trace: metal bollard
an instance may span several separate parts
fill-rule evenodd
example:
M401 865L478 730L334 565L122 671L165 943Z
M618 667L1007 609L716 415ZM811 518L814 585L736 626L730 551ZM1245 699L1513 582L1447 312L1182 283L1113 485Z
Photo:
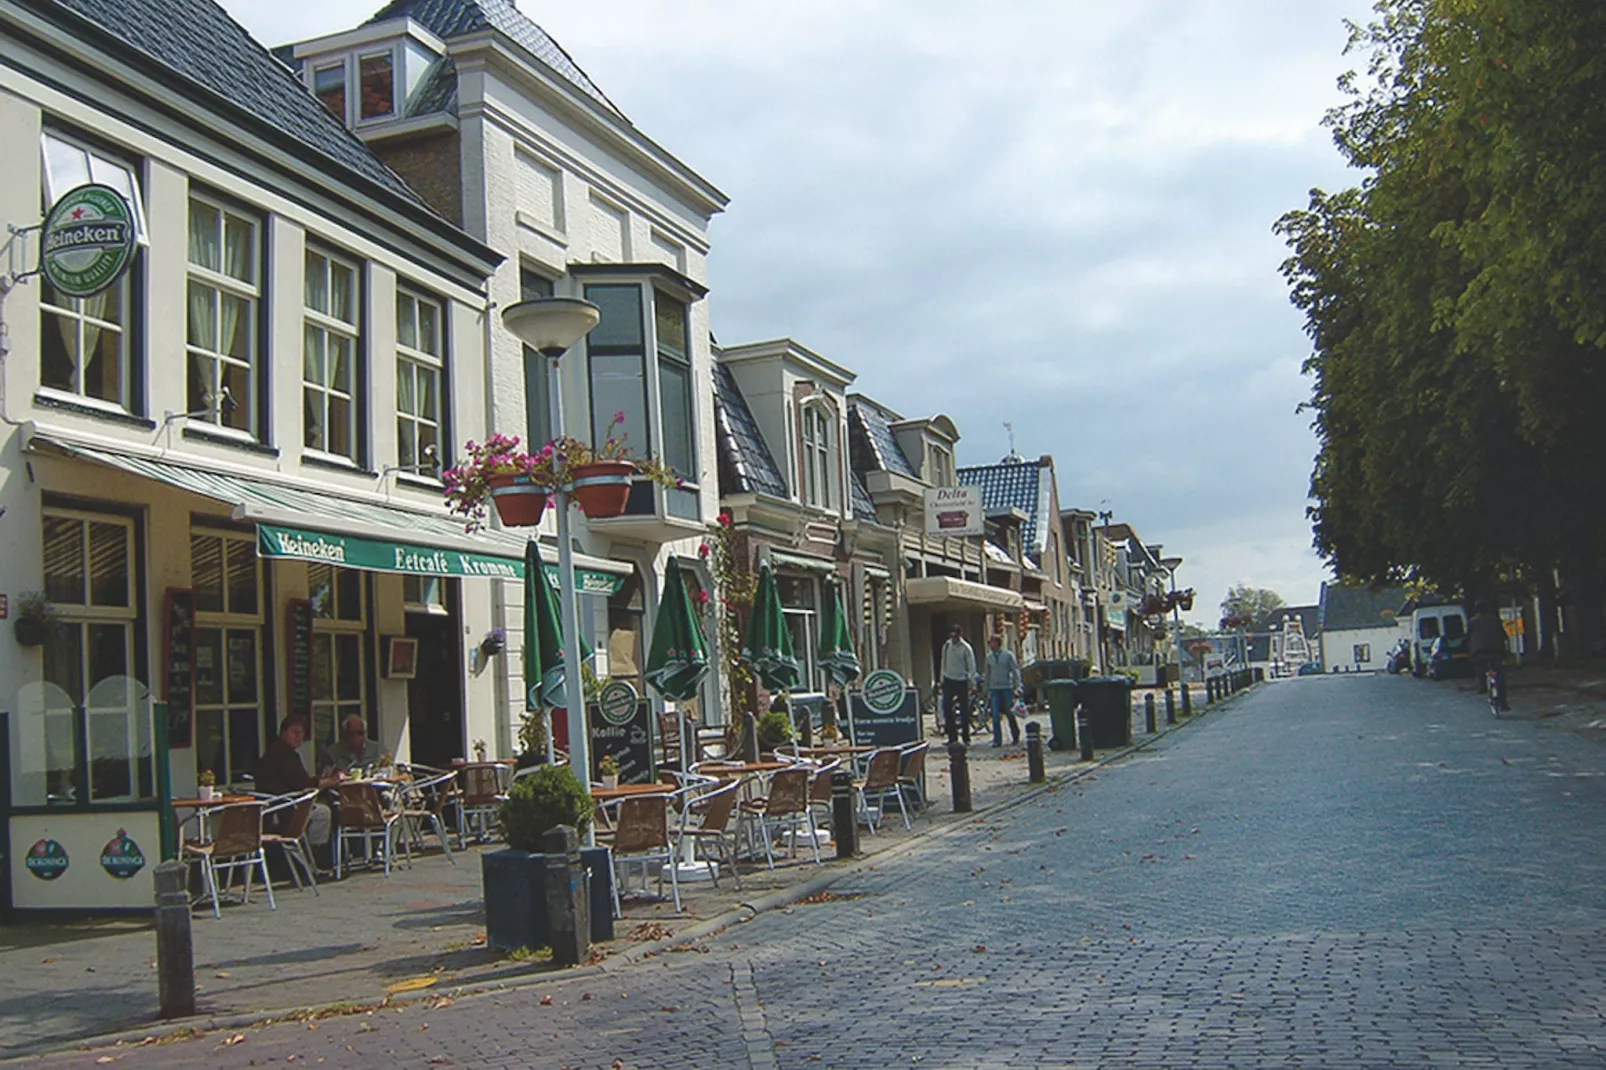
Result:
M1181 711L1183 716L1191 717L1192 713L1191 696L1191 688L1185 680L1181 688Z
M956 742L948 745L951 785L953 801L953 813L968 813L972 811L971 788L968 767L968 745L962 742Z
M1206 678L1206 701L1207 705L1214 704L1216 697L1216 687L1215 678Z
M853 775L847 769L839 768L832 775L832 802L833 828L837 858L842 859L851 858L858 853L858 827L854 801Z
M177 861L165 861L155 866L153 873L156 895L155 919L160 1010L162 1018L188 1017L195 1014L195 984L187 865Z
M580 862L578 833L574 827L559 824L542 835L544 860L544 891L553 964L561 966L574 966L588 962L590 947L590 916L585 871Z
M805 707L800 711L794 708L790 714L794 727L794 731L802 746L809 747L814 746L812 716L811 710Z
M756 763L759 759L759 747L756 716L750 711L743 714L741 739L742 743L742 760L749 763Z
M1156 701L1152 692L1145 695L1145 732L1152 735L1157 732L1156 713Z
M1040 722L1033 720L1026 724L1026 748L1030 783L1037 784L1046 782L1044 744Z
M1078 713L1076 720L1077 735L1080 746L1080 756L1083 761L1094 761L1094 750L1088 716L1084 713Z
M1166 720L1166 725L1175 725L1177 722L1176 703L1176 695L1174 690L1168 688L1165 694Z

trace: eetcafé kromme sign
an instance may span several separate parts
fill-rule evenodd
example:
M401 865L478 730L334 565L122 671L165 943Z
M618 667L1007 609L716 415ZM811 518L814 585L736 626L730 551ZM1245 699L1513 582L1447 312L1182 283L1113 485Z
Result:
M126 271L134 255L136 239L132 210L124 197L113 188L95 183L73 188L55 203L42 226L41 271L59 293L79 298L90 297L113 286Z

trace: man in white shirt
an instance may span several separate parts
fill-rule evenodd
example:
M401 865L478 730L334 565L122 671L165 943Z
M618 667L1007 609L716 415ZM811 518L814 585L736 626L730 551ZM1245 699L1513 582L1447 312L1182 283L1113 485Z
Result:
M945 731L950 746L961 736L968 746L970 742L970 688L978 676L974 651L964 639L962 626L956 623L952 626L949 637L942 649L940 659L940 692Z

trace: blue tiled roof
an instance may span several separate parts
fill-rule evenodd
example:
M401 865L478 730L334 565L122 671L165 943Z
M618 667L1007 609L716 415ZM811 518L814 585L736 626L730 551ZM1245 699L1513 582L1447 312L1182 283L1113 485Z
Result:
M790 491L729 368L716 361L713 374L720 489L722 494L757 493L785 499L790 497Z
M1043 551L1051 519L1047 514L1050 505L1046 476L1049 470L1046 462L1040 460L1026 461L1015 456L994 465L961 467L956 470L957 482L963 486L981 487L983 513L988 514L1011 508L1019 509L1027 518L1022 530L1023 545L1034 551Z
M295 75L211 0L61 0L59 4L101 27L107 33L182 76L335 162L420 207L421 200L311 95Z
M553 38L515 7L512 0L393 0L367 21L374 23L405 16L410 18L443 39L490 30L498 31L522 46L575 87L617 115L623 115Z
M849 478L853 519L874 522L878 522L878 517L873 500L857 472L849 472Z
M853 468L857 471L889 471L918 480L918 471L904 454L891 429L891 422L897 419L896 415L863 398L855 397L849 401L850 453Z

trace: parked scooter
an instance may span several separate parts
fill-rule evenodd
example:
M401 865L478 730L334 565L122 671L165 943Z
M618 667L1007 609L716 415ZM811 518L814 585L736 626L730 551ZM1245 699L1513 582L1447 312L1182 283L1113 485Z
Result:
M1390 653L1386 664L1387 670L1390 674L1397 674L1410 669L1410 640L1402 638L1396 644Z

